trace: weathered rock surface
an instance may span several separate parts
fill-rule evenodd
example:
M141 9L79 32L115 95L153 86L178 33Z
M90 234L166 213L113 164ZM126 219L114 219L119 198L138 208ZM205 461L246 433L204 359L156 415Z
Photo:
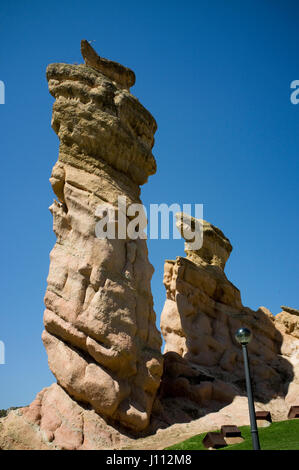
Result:
M162 316L162 328L166 341L166 349L162 382L153 406L150 424L144 433L131 434L112 420L102 418L95 410L93 403L85 404L79 403L59 385L55 384L39 393L35 400L29 407L10 412L8 416L0 421L0 449L162 449L202 432L218 430L224 425L249 425L248 404L244 389L243 360L233 335L239 326L247 325L253 330L254 340L249 347L254 389L256 411L270 410L273 421L286 420L290 406L298 402L299 390L299 357L298 316L283 311L275 317L263 306L256 313L242 306L239 290L227 280L222 267L228 258L227 254L211 244L211 237L217 238L222 233L206 223L210 236L204 238L204 244L197 254L197 262L181 258L166 262L164 280L168 296ZM66 334L64 321L52 321L52 313L46 313L46 324L55 330L54 340ZM80 347L84 344L82 336L73 328L68 328L68 339ZM62 367L61 376L66 379L69 373L68 364L72 363L71 355ZM59 351L60 344L55 342L53 348ZM64 354L58 357L57 362L63 361ZM209 250L219 254L213 257ZM200 253L205 253L205 259L200 257ZM231 251L226 241L225 246Z
M140 434L138 440L123 429L117 429L109 424L90 407L84 407L71 398L59 385L53 384L52 386L44 389L40 392L30 406L12 411L0 421L0 450L29 450L33 449L48 450L71 450L134 449L161 449L181 441L201 432L220 429L222 425L234 423L238 425L249 424L247 399L243 397L236 397L232 403L218 412L211 413L186 423L176 423L165 429L161 428L152 435L145 437ZM262 409L262 405L258 404L256 409ZM180 406L185 406L183 401Z
M295 315L299 316L299 310L297 309L285 306L281 306L282 311L285 312Z
M117 209L118 197L126 198L125 204L140 203L140 187L157 168L151 151L156 124L152 116L123 86L131 75L125 67L99 58L97 63L89 65L52 64L46 69L50 92L55 97L52 125L60 140L59 159L53 170L50 181L58 199L51 207L57 243L52 251L45 305L43 341L48 354L50 368L60 384L75 400L89 404L99 414L136 431L148 426L152 405L162 374L161 339L156 326L150 285L153 269L148 260L146 239L130 240L126 235L119 239L117 231L114 239L100 239L95 236L95 229L98 218L97 208L108 203ZM82 49L92 55L95 62L96 54L88 43L82 41ZM123 214L126 226L130 220Z
M99 56L92 47L88 41L82 39L81 44L81 52L85 62L85 64L94 67L108 77L118 85L119 87L128 89L135 84L135 75L133 71L124 66L120 64L106 59Z
M275 407L273 400L280 398L280 415L286 419L290 403L298 402L299 367L298 316L283 312L275 317L264 306L255 311L243 306L239 290L227 278L223 269L232 249L230 242L220 230L203 220L203 245L198 251L190 252L186 243L187 258L178 257L175 261L166 260L164 271L164 284L166 288L167 297L161 317L161 328L165 341L165 358L163 379L159 392L159 400L163 402L162 408L179 396L189 403L189 407L194 414L202 414L202 408L212 410L221 409L223 405L231 403L236 395L245 395L244 369L242 351L234 336L238 328L245 325L253 331L253 339L249 346L249 351L255 398L262 403L272 403L272 412ZM171 413L166 413L165 421L171 420Z
M197 219L186 214L177 212L176 217L177 220L176 225L182 237L185 238L185 248L186 258L198 265L205 267L210 266L218 266L223 270L232 250L232 246L229 240L228 240L220 229L201 219ZM197 231L200 231L202 244L199 249L191 249L189 242L186 238L187 235L193 234Z
M124 232L130 220L126 214L126 207L133 203L141 204L140 187L157 168L152 152L156 122L151 115L127 89L136 81L133 72L119 64L100 58L86 41L82 41L82 50L86 65L50 64L47 69L49 89L54 98L52 125L60 140L59 158L53 169L50 181L57 199L50 208L53 215L53 226L57 241L50 255L50 267L45 302L43 342L47 351L49 365L59 384L42 391L30 407L9 415L3 426L8 434L0 446L6 449L13 438L7 432L16 425L20 441L29 421L35 425L22 441L25 447L92 448L105 447L106 436L110 446L115 444L107 429L97 445L97 428L103 429L103 419L138 433L148 426L152 407L162 373L161 336L156 327L150 281L154 270L148 259L146 240L141 238L131 239ZM97 238L95 228L105 213L97 210L102 206L116 208L116 239ZM117 232L119 220L123 220L122 235ZM63 424L57 422L56 414L63 416ZM119 210L119 196L124 206ZM82 411L84 406L94 411ZM86 432L86 426L93 430Z
M0 449L5 450L13 449L22 450L38 449L43 450L82 450L118 448L133 441L125 432L121 433L111 426L90 407L84 407L71 398L59 385L54 384L50 387L43 389L37 396L30 406L10 412L0 423Z

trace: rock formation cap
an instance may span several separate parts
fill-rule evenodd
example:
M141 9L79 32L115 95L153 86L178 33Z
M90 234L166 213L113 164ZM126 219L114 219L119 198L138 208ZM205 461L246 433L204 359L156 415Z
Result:
M281 306L281 309L285 312L295 315L299 316L299 310L297 309L285 306Z
M186 240L185 247L186 258L191 260L196 264L208 264L218 266L223 270L232 250L232 246L229 240L220 229L208 222L202 219L197 219L182 212L176 214L177 221L176 225L183 238ZM196 250L190 249L190 232L193 232L201 230L202 236L202 245L200 249Z
M149 176L156 172L156 162L152 152L157 124L150 112L145 109L136 97L129 92L129 87L135 83L135 76L134 72L118 63L99 57L87 40L83 40L80 45L85 64L52 63L47 68L47 78L49 85L49 91L56 100L53 106L52 126L60 140L60 149L59 160L63 162L90 172L99 172L103 164L107 164L127 176L127 184L133 183L139 185L146 183Z
M95 68L105 75L113 81L117 83L120 87L128 89L135 84L135 73L130 69L116 62L100 57L93 48L87 40L81 40L81 53L85 62L85 64Z

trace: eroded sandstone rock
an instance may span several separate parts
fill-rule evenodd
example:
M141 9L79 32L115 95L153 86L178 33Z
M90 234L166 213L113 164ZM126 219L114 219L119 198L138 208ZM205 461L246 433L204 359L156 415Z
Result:
M185 238L185 248L186 258L192 261L197 265L200 265L206 267L210 265L214 266L218 266L223 270L232 250L232 246L229 240L225 236L221 230L208 222L204 220L195 218L183 213L177 213L176 218L177 220L176 225L183 238ZM198 249L194 249L190 244L190 237L198 230L201 234L201 247Z
M289 313L293 315L299 316L299 310L297 309L285 306L281 306L282 311Z
M242 351L235 339L235 332L242 326L248 326L253 332L253 339L249 346L249 351L255 398L263 403L271 403L274 411L273 400L280 398L281 416L286 417L289 403L296 401L295 394L298 390L299 368L298 316L283 312L275 317L264 306L254 311L242 305L240 292L227 278L224 272L224 267L232 249L230 242L219 229L202 220L203 244L201 249L191 252L186 241L185 250L188 257L165 261L164 282L167 297L161 317L161 328L165 343L165 361L163 378L158 397L164 404L177 397L197 404L198 413L208 409L220 409L225 404L231 403L236 395L246 395ZM181 216L179 213L178 220L179 229Z
M50 368L59 383L41 392L29 407L8 416L2 434L0 446L6 448L17 446L36 448L99 448L103 445L114 446L112 436L121 436L116 432L103 443L97 443L97 429L109 435L109 428L103 431L103 418L117 427L121 426L134 432L139 432L148 427L153 402L159 385L162 372L161 337L156 327L150 281L154 270L148 259L146 240L141 238L131 240L126 234L119 237L117 231L113 240L96 236L96 224L104 216L103 207L114 207L116 211L116 230L119 216L119 197L125 202L121 210L125 228L131 219L126 214L126 207L133 203L141 204L140 187L157 168L152 152L156 122L151 115L128 90L135 82L134 73L121 65L98 57L89 44L83 40L82 51L86 65L50 64L47 69L49 89L54 98L52 125L60 140L59 158L53 169L50 181L57 198L50 208L53 215L53 226L57 241L50 255L50 267L45 302L43 342L47 351ZM28 422L35 426L29 431ZM22 442L21 434L28 435Z
M132 442L132 438L123 433L118 432L115 428L111 426L90 407L84 407L71 398L59 385L53 384L52 386L44 389L38 394L30 406L10 412L0 423L0 450L30 450L34 449L47 450L81 450L118 448Z
M87 40L81 40L81 52L85 62L85 64L91 66L95 68L111 79L112 81L116 82L118 86L128 89L135 84L135 75L133 71L124 66L120 64L106 59L99 56Z
M150 283L153 269L148 260L146 239L118 238L117 231L114 239L98 239L94 233L98 217L97 208L108 203L117 209L118 197L126 198L124 204L140 203L140 187L157 168L151 151L157 122L127 89L133 84L133 73L119 64L100 58L86 41L82 41L82 50L86 65L50 64L47 69L49 89L54 98L52 125L60 140L59 159L54 167L50 181L57 198L51 207L57 243L52 251L45 305L43 341L48 354L49 365L58 382L75 400L89 404L99 414L136 431L148 426L152 405L162 374L161 339L156 327ZM130 221L125 215L126 224Z

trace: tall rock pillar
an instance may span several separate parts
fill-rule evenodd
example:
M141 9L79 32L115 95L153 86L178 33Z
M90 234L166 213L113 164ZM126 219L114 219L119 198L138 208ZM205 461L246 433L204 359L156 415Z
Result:
M136 431L147 427L153 402L162 375L161 338L155 324L155 316L150 285L153 269L149 261L145 239L119 239L116 231L116 239L98 239L95 234L95 227L99 219L97 209L108 203L117 209L119 197L125 198L126 205L140 203L140 187L156 170L156 163L152 153L156 123L151 115L129 91L135 80L134 72L119 64L100 58L86 41L82 41L81 48L86 64L76 65L57 63L47 66L47 77L50 92L54 98L52 125L60 140L59 158L53 169L50 181L57 197L50 209L53 215L54 231L58 239L52 251L45 302L43 341L47 351L50 368L62 388L76 400L90 405L100 415Z

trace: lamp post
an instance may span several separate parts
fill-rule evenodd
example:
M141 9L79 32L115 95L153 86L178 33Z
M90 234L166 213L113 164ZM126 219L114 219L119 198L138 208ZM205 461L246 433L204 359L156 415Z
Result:
M251 381L250 371L248 357L247 344L251 341L252 337L251 331L247 328L242 327L238 330L235 335L237 342L241 344L243 352L244 364L245 372L246 384L248 399L249 412L251 432L252 436L253 450L260 450L260 445L258 431L256 422L256 418L254 404Z

